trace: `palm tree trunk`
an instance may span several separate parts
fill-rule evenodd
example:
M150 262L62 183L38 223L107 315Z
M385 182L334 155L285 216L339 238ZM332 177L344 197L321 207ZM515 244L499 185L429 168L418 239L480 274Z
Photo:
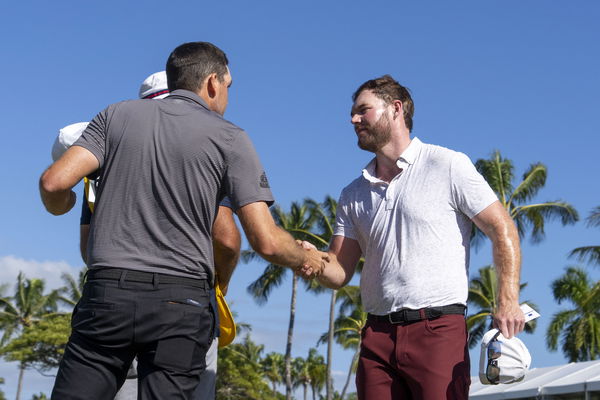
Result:
M328 336L327 355L326 378L326 400L333 400L333 380L331 376L332 362L332 352L334 337L334 330L335 308L337 292L336 290L332 290L331 298L330 302L329 323Z
M17 389L16 396L16 400L20 400L20 395L22 390L22 386L24 374L25 369L23 364L21 363L19 366L18 386Z
M294 324L295 316L296 296L297 290L297 275L293 274L292 283L292 295L290 309L290 318L289 322L287 342L286 346L285 363L285 372L286 394L286 400L292 400L292 390L291 367L291 353L293 333Z
M341 399L343 400L351 379L352 373L353 368L359 356L360 352L360 339L358 345L358 346L351 363L349 369L346 381L344 385L343 389L341 393Z
M313 400L316 400L316 393L315 386L311 385L312 397Z
M303 384L303 400L307 400L307 394L308 390L306 389L308 389L306 384Z

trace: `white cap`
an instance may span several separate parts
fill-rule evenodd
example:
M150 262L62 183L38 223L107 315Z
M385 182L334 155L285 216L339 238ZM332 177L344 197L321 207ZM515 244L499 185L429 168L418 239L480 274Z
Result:
M161 99L169 95L166 72L165 71L161 71L153 74L149 76L143 81L139 90L139 99Z
M59 130L59 133L53 145L52 150L52 157L53 161L58 160L64 153L81 135L85 129L88 125L88 122L79 122L67 126Z
M507 340L497 329L490 329L483 337L481 345L480 361L479 366L479 377L482 384L509 383L519 382L523 380L531 364L531 356L528 350L522 341L516 337ZM498 381L493 383L489 381L486 371L488 367L488 349L490 345L495 346L495 350L500 352L499 356L495 360L499 369L499 377Z

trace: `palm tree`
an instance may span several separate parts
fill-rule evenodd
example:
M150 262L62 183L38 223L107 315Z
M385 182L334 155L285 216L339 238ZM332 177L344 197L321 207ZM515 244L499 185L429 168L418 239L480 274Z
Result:
M488 330L492 329L493 320L492 315L497 311L497 304L498 282L496 270L493 266L487 266L479 269L479 276L471 279L469 287L468 298L468 304L477 308L476 312L468 316L466 320L467 328L469 333L468 342L469 348L473 348ZM524 330L527 333L534 333L537 324L537 320L533 320L526 323ZM538 310L537 306L529 300L524 301L534 309ZM527 286L527 282L520 285L520 290L522 290Z
M340 398L343 399L349 385L352 374L356 372L361 344L361 333L366 323L367 317L367 313L363 311L361 300L359 286L348 285L339 291L340 297L340 313L334 323L334 336L337 343L341 345L344 349L350 349L354 350L354 355L350 364L347 376ZM319 344L324 342L329 334L323 334L319 340Z
M285 213L280 207L273 207L271 212L276 223L283 229L287 231L297 240L305 240L308 236L303 232L310 232L314 219L310 214L306 205L300 205L294 202L289 213ZM280 286L290 269L281 267L274 264L268 264L261 276L247 287L247 290L259 305L265 304L274 288ZM291 400L293 386L291 374L291 354L294 324L295 320L295 313L298 279L297 275L292 273L292 292L290 306L290 315L285 356L285 371L286 399ZM257 254L251 250L247 250L242 253L242 261L248 262L259 258ZM305 282L307 289L318 292L324 290L320 285L313 281Z
M587 246L583 247L579 247L571 251L568 257L575 258L579 261L588 263L593 265L600 266L600 246ZM600 227L600 206L597 206L592 210L590 214L586 219L586 225L589 227Z
M326 250L330 243L333 236L336 216L337 205L337 201L330 196L326 196L322 204L310 199L305 199L305 204L307 204L312 214L315 218L316 225L319 229L317 233L311 232L302 232L307 235L307 240L321 250ZM327 345L327 362L326 385L326 399L329 400L333 399L333 381L331 371L333 360L332 354L334 339L335 306L338 300L339 292L349 290L345 287L339 290L331 290L331 295L329 311L329 323ZM357 266L357 271L361 271L365 259L361 258ZM347 296L342 297L347 298Z
M255 343L250 339L250 335L248 333L240 345L237 349L238 353L245 359L254 366L260 367L261 357L264 350L264 345L259 345Z
M335 223L337 204L337 200L327 195L323 203L319 203L311 199L306 199L305 202L310 208L312 215L316 217L316 221L320 231L318 234L309 235L308 241L320 249L323 250L327 248L333 236L333 231ZM333 363L332 355L334 335L335 303L336 305L337 290L332 289L329 310L329 322L327 348L326 386L326 399L331 400L333 393L333 382L331 374L332 363Z
M347 376L340 398L344 399L347 390L349 385L352 374L356 373L360 351L361 343L361 333L366 323L367 317L367 313L362 310L362 306L358 306L348 317L342 314L336 321L336 341L345 349L354 349L354 354L348 372Z
M514 188L512 182L514 177L512 161L502 157L499 151L495 151L489 159L480 159L476 161L475 166L498 196L499 200L516 224L520 238L524 237L527 231L531 230L531 241L538 244L545 236L545 222L554 219L559 218L563 226L573 224L579 219L578 213L572 205L560 200L539 203L525 204L538 194L539 190L545 185L547 176L547 169L545 165L539 162L532 164L523 175L522 181ZM472 241L476 246L480 243L484 235L474 224Z
M47 294L44 294L44 281L40 279L26 279L22 273L19 273L15 287L15 292L13 296L5 297L0 297L0 328L3 332L0 344L5 345L12 337L20 332L25 328L30 326L46 316L54 314L57 309L58 292L54 290ZM16 399L19 400L22 389L23 376L26 366L22 361L19 366L19 373L17 393Z
M319 354L315 348L310 348L308 356L306 360L308 366L308 370L310 378L310 384L312 392L312 396L313 400L316 400L316 395L322 390L325 385L326 381L326 365L323 356Z
M309 371L309 367L307 362L304 358L300 357L296 357L292 363L292 367L293 384L295 388L301 386L302 386L303 390L303 400L307 400L308 387L310 386L311 382L311 377Z
M548 348L553 351L557 351L559 338L561 339L563 353L571 362L593 360L600 358L600 282L592 282L587 274L583 269L575 267L568 267L564 275L552 282L553 295L559 304L564 301L570 302L574 307L571 309L560 311L554 314L547 331L546 339Z
M87 268L83 268L79 273L77 281L73 276L68 273L62 273L61 278L66 285L59 290L60 294L59 301L67 305L67 306L74 307L82 296L83 289Z
M284 356L280 353L275 352L271 352L266 355L261 362L263 374L267 380L271 383L273 394L274 396L276 393L276 385L284 382L284 378L283 380L285 366L284 365Z

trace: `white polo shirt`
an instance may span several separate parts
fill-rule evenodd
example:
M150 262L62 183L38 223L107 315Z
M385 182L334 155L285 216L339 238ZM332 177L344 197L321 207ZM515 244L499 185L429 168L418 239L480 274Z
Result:
M396 163L403 170L389 184L375 177L375 158L363 170L362 175L343 189L339 201L334 234L358 240L365 262L361 277L361 293L363 305L367 312L378 315L384 315L404 307L414 309L458 303L466 304L468 292L468 271L471 225L472 218L497 200L496 195L465 154L437 146L423 143L415 137Z

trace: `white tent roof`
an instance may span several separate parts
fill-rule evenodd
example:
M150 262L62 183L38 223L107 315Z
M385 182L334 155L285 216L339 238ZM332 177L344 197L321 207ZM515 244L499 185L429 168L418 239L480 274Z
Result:
M549 394L583 393L587 387L587 391L600 391L600 361L588 361L551 367L535 368L529 371L524 380L518 383L494 385L482 385L477 377L473 377L469 395L470 399L488 400L503 399L516 399L530 397L535 397L542 394Z

